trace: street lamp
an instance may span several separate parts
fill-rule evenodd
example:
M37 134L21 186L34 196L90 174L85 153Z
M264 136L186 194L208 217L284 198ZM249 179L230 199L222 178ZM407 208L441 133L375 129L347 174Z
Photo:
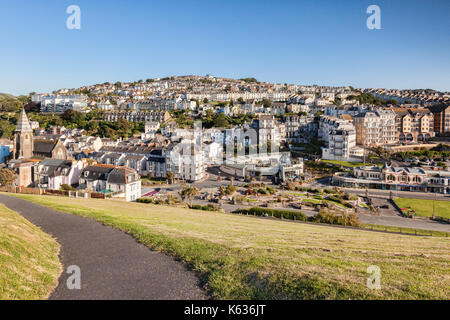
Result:
M432 217L434 221L435 218L435 205L437 194L435 190L435 196L433 200L433 212Z

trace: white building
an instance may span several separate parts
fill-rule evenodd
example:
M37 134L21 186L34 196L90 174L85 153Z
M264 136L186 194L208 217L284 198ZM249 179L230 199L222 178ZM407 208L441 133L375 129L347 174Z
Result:
M175 176L175 178L192 182L202 180L205 176L204 154L200 148L189 141L187 142L176 143L169 146L166 151L166 168L167 172L172 172Z
M36 101L41 103L40 111L48 113L63 113L69 109L80 112L87 111L87 97L83 95L66 95L68 96L60 95L37 95L40 97L35 97Z
M126 201L135 201L141 197L141 180L139 174L133 169L126 167L115 167L109 174L107 179L106 188L114 193L123 194Z

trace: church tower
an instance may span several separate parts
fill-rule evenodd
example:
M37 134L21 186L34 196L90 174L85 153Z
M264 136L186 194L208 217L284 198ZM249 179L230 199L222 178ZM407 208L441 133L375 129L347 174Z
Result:
M26 114L24 108L23 110L15 131L14 142L14 159L27 159L32 158L33 154L33 131L29 122Z

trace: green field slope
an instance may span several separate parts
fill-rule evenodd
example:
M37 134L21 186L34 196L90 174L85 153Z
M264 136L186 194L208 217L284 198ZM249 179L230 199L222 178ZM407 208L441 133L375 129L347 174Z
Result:
M443 237L411 236L288 222L227 214L109 200L73 199L46 196L16 195L22 198L59 210L92 218L125 231L149 247L180 259L199 274L212 296L217 299L450 299L450 239ZM381 290L367 289L367 267L377 265L381 271Z

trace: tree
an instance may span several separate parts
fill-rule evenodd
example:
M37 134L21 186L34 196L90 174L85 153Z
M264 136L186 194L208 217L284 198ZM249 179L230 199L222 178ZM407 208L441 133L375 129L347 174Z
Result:
M214 126L217 127L228 127L230 123L229 122L228 117L223 113L219 113L215 118L213 121Z
M15 181L17 178L17 176L13 170L6 168L2 169L0 169L0 186L12 186L12 185Z
M169 184L173 184L175 180L175 176L173 172L169 171L168 171L166 175L167 180Z
M179 193L184 202L185 198L186 199L191 201L191 205L192 205L192 201L194 197L198 195L200 192L198 188L189 186L184 186L182 190Z
M0 120L0 137L2 138L11 139L13 136L13 134L15 127L10 121L6 120Z
M264 108L270 108L272 105L272 101L268 99L265 98L262 100L262 104Z

